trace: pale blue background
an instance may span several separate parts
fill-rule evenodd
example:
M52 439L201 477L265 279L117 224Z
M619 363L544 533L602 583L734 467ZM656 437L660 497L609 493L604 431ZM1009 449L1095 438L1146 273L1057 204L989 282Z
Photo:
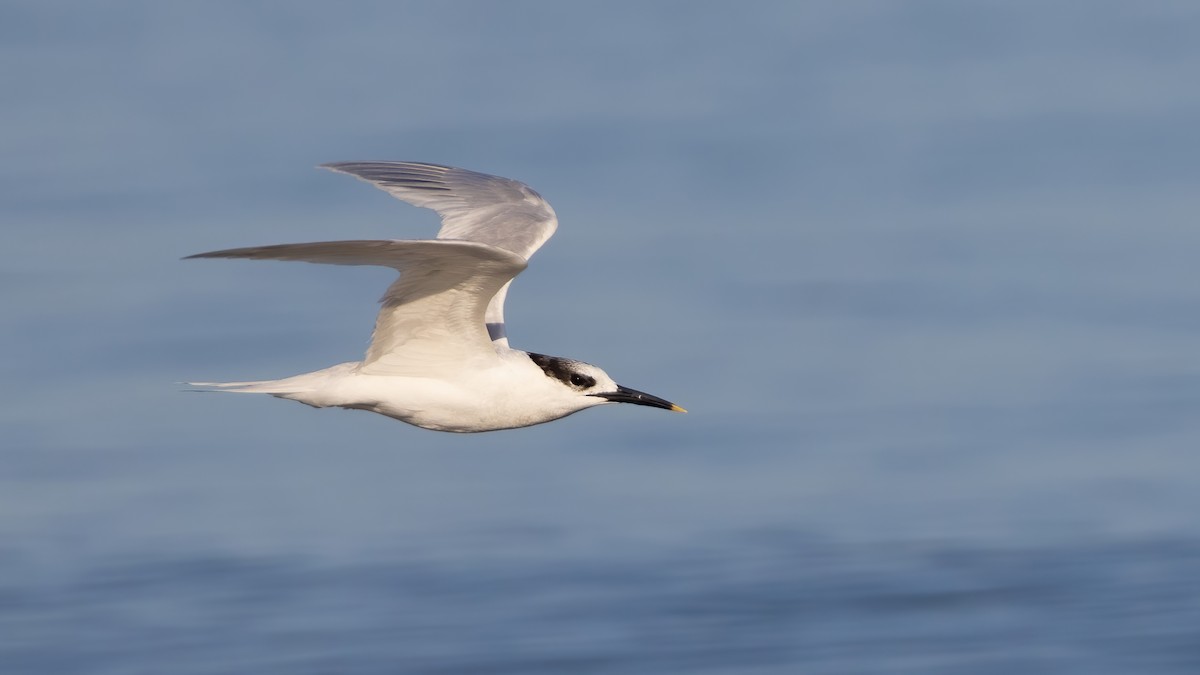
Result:
M1200 669L1200 265L1200 10L1191 2L700 2L0 3L0 580L0 672L393 673L1195 672ZM593 410L544 427L482 435L440 435L360 412L320 411L276 399L184 393L180 381L276 378L360 357L389 271L178 258L211 248L328 239L433 236L437 217L313 165L353 159L410 159L451 164L523 179L552 201L563 225L509 294L508 320L514 346L597 362L622 382L684 404L686 416L630 406Z

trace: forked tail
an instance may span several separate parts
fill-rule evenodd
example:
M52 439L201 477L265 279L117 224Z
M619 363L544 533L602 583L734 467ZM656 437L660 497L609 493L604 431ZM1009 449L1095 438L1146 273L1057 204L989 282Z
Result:
M323 370L276 380L246 381L238 382L187 382L189 386L196 387L195 391L211 391L241 393L259 393L306 402L310 395L323 389L333 380L345 376L355 370L361 364L357 363L343 363Z
M237 382L186 382L188 386L196 387L195 391L212 391L242 393L260 393L278 395L300 393L312 390L310 385L305 385L295 382L289 382L300 378L288 378L279 380L272 380Z

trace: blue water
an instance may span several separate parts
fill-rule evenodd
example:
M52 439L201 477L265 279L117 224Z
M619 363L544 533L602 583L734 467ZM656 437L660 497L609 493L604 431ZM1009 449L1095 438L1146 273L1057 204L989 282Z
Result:
M521 673L1200 672L1200 273L1198 269L1200 13L1183 3L988 3L605 3L105 3L3 2L0 15L0 457L0 673ZM506 313L514 346L599 363L620 382L681 403L689 415L616 405L531 429L468 436L430 433L363 412L316 410L277 399L187 393L180 381L276 378L360 357L388 271L178 258L213 248L322 239L431 236L437 218L347 178L311 169L323 161L408 158L453 164L526 180L555 205L562 227L513 286Z
M1200 545L1154 540L1110 544L1012 548L966 547L943 543L842 546L781 532L760 532L678 550L575 556L556 553L554 537L527 533L509 555L427 555L419 552L333 563L298 557L248 557L214 552L90 561L85 571L54 573L6 563L4 577L24 580L3 586L6 672L168 672L371 673L414 672L555 673L1026 672L1194 672L1200 661L1200 586L1195 574Z

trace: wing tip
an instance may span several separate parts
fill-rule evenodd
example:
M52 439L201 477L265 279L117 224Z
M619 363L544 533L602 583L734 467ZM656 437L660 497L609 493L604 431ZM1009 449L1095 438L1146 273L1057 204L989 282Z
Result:
M244 251L240 249L225 249L223 250L209 251L190 255L180 258L180 260L203 259L230 258L244 257Z
M351 160L320 163L315 168L344 173L348 173L352 167L375 167L433 169L440 172L454 170L455 167L433 163L408 160Z

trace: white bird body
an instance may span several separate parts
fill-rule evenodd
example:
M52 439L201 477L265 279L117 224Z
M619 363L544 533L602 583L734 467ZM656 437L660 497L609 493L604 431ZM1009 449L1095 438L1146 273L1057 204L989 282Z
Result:
M370 347L362 362L351 362L279 380L194 384L222 391L268 394L318 407L337 407L373 411L429 430L473 432L528 426L557 419L582 409L611 402L628 402L679 411L683 409L662 399L617 385L602 369L582 362L510 349L504 328L503 307L510 281L525 268L528 258L554 231L558 222L552 209L535 191L516 181L443 166L406 162L355 162L324 166L363 179L414 205L432 208L444 218L437 240L359 240L278 245L217 251L188 257L294 260L328 264L379 265L396 268L402 275L385 293Z

